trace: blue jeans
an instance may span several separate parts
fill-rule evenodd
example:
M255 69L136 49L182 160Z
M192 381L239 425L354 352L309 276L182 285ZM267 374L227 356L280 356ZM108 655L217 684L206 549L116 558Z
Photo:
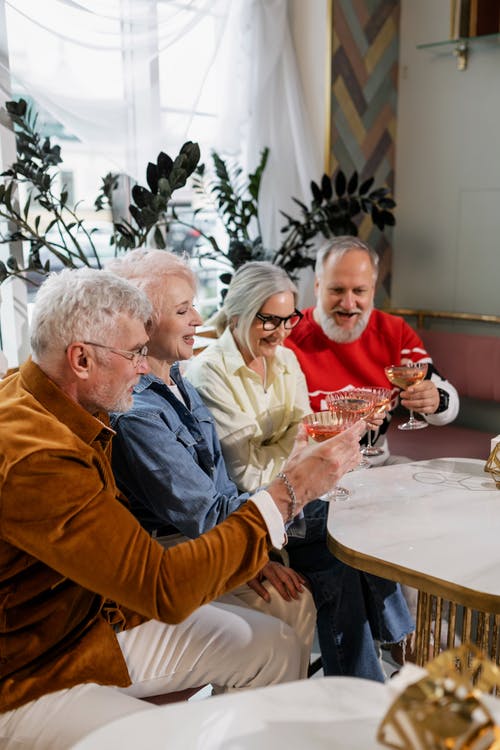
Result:
M327 547L327 536L326 525L328 504L318 499L305 507L306 531L304 538L290 538L287 547L291 566L302 574L309 580L317 609L317 627L325 675L353 676L384 682L384 675L378 656L378 649L374 641L385 643L397 643L414 630L415 626L401 591L399 584L371 575L347 566L330 553Z

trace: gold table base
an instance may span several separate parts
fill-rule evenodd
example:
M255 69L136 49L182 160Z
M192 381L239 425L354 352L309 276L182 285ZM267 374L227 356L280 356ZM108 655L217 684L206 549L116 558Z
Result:
M424 592L419 590L417 611L415 648L417 665L423 666L441 652L455 647L461 644L471 643L477 646L495 665L500 665L500 615L488 613L472 609Z

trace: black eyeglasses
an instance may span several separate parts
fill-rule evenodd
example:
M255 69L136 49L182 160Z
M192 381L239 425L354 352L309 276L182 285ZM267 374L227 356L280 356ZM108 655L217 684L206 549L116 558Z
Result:
M260 313L256 313L256 318L262 322L264 330L269 331L276 330L283 323L285 330L291 330L300 322L303 317L302 313L295 309L294 313L289 316L285 317L274 315L267 315Z
M133 367L138 367L142 360L146 358L148 353L148 349L147 345L142 346L139 350L132 351L119 349L98 343L89 341L83 341L84 344L106 349L123 357L131 361Z

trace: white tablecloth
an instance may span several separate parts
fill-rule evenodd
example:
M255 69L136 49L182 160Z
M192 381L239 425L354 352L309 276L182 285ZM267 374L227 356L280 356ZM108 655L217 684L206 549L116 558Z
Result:
M380 747L375 740L377 728L393 697L383 684L360 679L331 677L313 679L183 703L177 703L134 714L114 722L93 732L75 746L75 750L177 750L308 750L312 748L351 750L367 750Z

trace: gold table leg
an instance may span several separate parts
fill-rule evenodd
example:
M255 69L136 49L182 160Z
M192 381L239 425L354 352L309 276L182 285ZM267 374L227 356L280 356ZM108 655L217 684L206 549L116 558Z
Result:
M461 643L471 643L478 646L495 664L500 665L500 646L499 642L500 628L500 616L472 609L427 593L423 591L418 592L415 647L417 665L423 666L431 659L445 649L450 649Z

